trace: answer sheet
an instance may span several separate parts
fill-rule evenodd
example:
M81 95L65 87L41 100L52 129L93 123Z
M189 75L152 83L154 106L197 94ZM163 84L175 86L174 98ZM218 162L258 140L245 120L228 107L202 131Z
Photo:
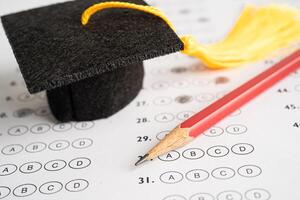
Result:
M83 122L59 123L54 119L49 110L44 92L29 96L7 39L1 26L0 34L0 199L9 200L115 200L119 199L142 200L271 200L300 200L300 72L294 73L207 131L187 146L136 167L134 163L176 125L265 69L283 58L270 59L236 69L211 71L204 68L199 61L178 53L146 61L145 66L146 73L143 89L131 104L116 114L107 119ZM223 38L230 29L245 4L253 1L223 0L153 0L148 2L164 11L174 24L179 35L194 34L201 43L211 43ZM47 0L0 0L0 15L59 2ZM292 5L297 6L297 1L288 1Z

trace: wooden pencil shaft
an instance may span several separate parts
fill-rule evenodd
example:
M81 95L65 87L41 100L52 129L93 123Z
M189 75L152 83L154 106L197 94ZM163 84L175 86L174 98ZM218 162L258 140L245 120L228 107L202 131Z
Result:
M281 80L285 77L292 72L297 70L300 66L300 49L285 59L266 70L223 97L212 104L203 110L189 118L180 125L181 128L190 128L189 134L191 137L195 137L201 134L206 130L233 112L252 99L260 94L264 91L269 88L277 82Z
M260 94L264 91L269 88L292 72L297 70L300 66L300 49L294 53L281 61L250 80L231 92L196 114L189 118L174 129L159 143L150 150L145 158L149 160L175 149L181 147L192 140L197 136L201 134L206 130L252 99Z

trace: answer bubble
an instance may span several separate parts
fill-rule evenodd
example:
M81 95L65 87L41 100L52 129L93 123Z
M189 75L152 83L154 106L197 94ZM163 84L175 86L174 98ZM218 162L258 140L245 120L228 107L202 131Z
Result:
M173 150L171 151L166 154L158 156L159 159L163 161L173 161L177 160L180 156L180 155L177 151Z
M193 84L196 86L205 86L209 84L211 82L208 80L197 80L193 81Z
M14 112L13 111L13 116L17 118L21 118L29 116L33 114L34 112L32 109L28 108L23 108L19 109Z
M242 196L239 192L235 191L225 191L223 192L222 192L217 195L217 199L220 200L242 200Z
M10 188L4 186L0 186L0 199L3 199L9 195L11 191Z
M207 193L197 193L193 195L188 199L191 200L214 200L214 198L211 194Z
M172 85L173 87L181 89L183 88L187 88L187 87L189 84L189 82L185 80L177 80L179 81L174 81Z
M161 131L163 132L159 132L156 136L156 137L158 140L162 140L169 132L170 134L170 131Z
M168 184L174 184L179 182L182 181L183 177L184 176L180 173L176 171L170 171L166 172L162 174L161 174L160 178L161 182Z
M15 126L14 126L8 129L8 134L12 136L19 136L24 134L28 132L29 128L27 126L23 125L17 125Z
M14 81L11 81L10 84L10 86L16 86L18 84Z
M182 121L187 119L193 115L195 113L192 111L184 111L182 112L181 112L177 114L177 118Z
M90 129L94 126L94 122L92 121L86 121L82 122L78 122L75 124L75 128L79 130L86 130Z
M219 145L215 146L210 147L207 151L207 154L212 157L222 157L228 154L229 153L229 149L227 147Z
M206 70L208 69L202 64L200 63L196 63L192 65L189 67L189 70L194 73L198 73ZM206 82L210 83L211 82L210 80L206 80L202 78L200 80L199 78L193 82L198 82L198 81L202 82Z
M44 92L37 93L38 98L42 100L45 100L46 98L46 92L42 91Z
M193 97L189 95L180 95L179 97L178 95L175 99L176 102L182 104L188 103L192 101L193 99Z
M17 187L13 190L13 194L18 197L24 197L32 195L37 189L37 187L35 185L31 184L25 184L21 185Z
M247 127L243 125L239 124L233 124L235 125L231 125L226 128L226 131L230 134L236 135L245 133L247 131Z
M164 69L154 69L150 72L154 75L158 75L165 74L167 71Z
M24 163L24 164L20 166L19 170L23 173L27 174L32 173L39 171L42 167L42 164L38 162L27 162L29 163Z
M170 105L168 104L172 103L172 99L169 97L158 97L154 99L153 102L155 105L160 105L158 106L165 105Z
M213 100L215 98L213 94L207 93L202 93L196 96L196 100L198 100L200 102L209 102Z
M157 83L153 83L151 87L156 90L160 90L165 89L169 87L169 84L166 82L155 82Z
M23 151L23 146L19 144L10 144L12 145L8 145L3 148L1 152L5 155L14 155L19 153Z
M228 77L224 76L219 76L215 78L214 81L215 84L225 84L229 82L230 80Z
M173 120L175 119L173 118L175 118L173 114L169 113L161 113L155 116L155 120L158 122L160 122L164 123L169 122Z
M209 175L210 174L206 171L202 169L196 169L192 170L186 173L186 175L185 175L188 180L194 182L200 182L205 180L208 179Z
M181 66L177 66L179 67L174 67L169 70L173 73L179 74L184 73L188 71L188 68Z
M224 132L224 130L222 128L218 127L213 127L204 132L204 135L210 137L214 137L222 135Z
M75 158L69 162L69 167L73 169L82 169L87 167L91 164L91 160L87 158L83 157L78 157L80 158Z
M166 197L161 200L186 200L186 198L180 195L170 195Z
M255 177L261 174L262 171L261 168L255 165L245 165L243 166L238 169L238 173L242 176L247 177Z
M66 189L67 190L71 192L77 192L85 190L88 186L89 185L88 181L87 181L83 179L77 179L73 180L67 183L65 187Z
M40 152L46 149L47 145L45 143L41 142L36 142L28 144L25 148L26 151L30 153L35 153Z
M41 124L37 124L31 127L30 130L32 133L37 134L42 134L48 132L50 129L50 125L43 123Z
M49 111L49 107L45 106L41 106L43 107L40 107L35 110L35 114L38 116L47 116L51 114L50 109Z
M64 140L56 140L49 144L49 149L54 151L58 151L63 150L69 147L70 143L68 141Z
M269 200L271 196L271 195L267 190L259 188L256 188L246 191L245 196L247 200Z
M34 100L36 96L35 95L31 95L28 93L23 93L18 96L18 100L24 102L28 102Z
M223 180L232 178L235 174L235 171L232 169L228 167L221 167L214 169L211 173L213 177L217 179L221 179Z
M58 171L62 169L66 166L66 162L64 160L60 160L56 159L58 160L52 160L48 162L44 165L44 168L48 171Z
M58 123L60 124L55 124L52 129L56 132L64 132L70 130L72 128L72 124L70 123Z
M188 9L183 9L178 12L181 14L186 14L190 13L190 10Z
M52 181L50 182L44 183L44 184L40 186L39 191L43 194L53 194L58 192L62 190L63 186L62 183L61 183L57 181Z
M80 149L88 148L89 147L93 144L93 140L89 138L80 138L78 139L77 139L72 142L72 146L75 148Z
M195 160L203 157L205 154L203 150L199 148L191 148L184 150L182 154L184 158L192 160Z
M5 165L0 165L0 176L5 176L13 174L15 171L16 173L17 167L17 166L13 164L3 164Z
M239 143L234 145L233 145L231 149L232 152L239 155L244 155L252 153L254 151L254 147L252 145L245 143Z

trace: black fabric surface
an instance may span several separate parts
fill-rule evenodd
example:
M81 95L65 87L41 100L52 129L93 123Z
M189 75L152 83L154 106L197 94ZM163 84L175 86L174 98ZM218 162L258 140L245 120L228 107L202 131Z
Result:
M108 117L120 110L134 99L142 87L143 83L144 68L142 62L127 66L114 71L104 73L66 86L47 91L48 101L53 114L58 120L63 122L74 121L83 121L99 119Z
M64 122L93 120L110 116L124 107L136 96L142 87L144 72L142 61L146 59L181 50L183 46L182 42L163 20L150 14L127 9L108 9L93 15L87 26L82 26L80 21L82 12L88 7L104 0L77 0L35 9L1 17L4 28L17 60L29 91L31 93L47 90L47 95L50 108L54 116L59 120ZM140 0L127 0L137 4L146 4Z
M118 70L132 63L137 63L143 60L170 53L183 49L183 44L177 36L164 21L157 17L143 12L127 9L109 9L99 12L92 16L91 20L87 26L82 26L80 21L82 12L88 7L104 0L77 0L43 7L1 17L5 30L30 93L34 93L43 90L48 90L67 85L71 83L101 74L109 71ZM140 0L127 0L137 4L146 4ZM116 81L116 77L111 79L111 85Z

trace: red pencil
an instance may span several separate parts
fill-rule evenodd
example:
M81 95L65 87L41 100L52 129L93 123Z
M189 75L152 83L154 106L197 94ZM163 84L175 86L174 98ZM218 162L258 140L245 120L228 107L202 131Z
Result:
M276 64L250 80L199 112L188 119L179 125L166 135L164 139L150 150L150 151L137 161L135 165L142 163L144 161L153 159L160 155L183 146L208 129L243 105L269 88L292 72L296 71L300 66L300 50L298 50L280 62Z

